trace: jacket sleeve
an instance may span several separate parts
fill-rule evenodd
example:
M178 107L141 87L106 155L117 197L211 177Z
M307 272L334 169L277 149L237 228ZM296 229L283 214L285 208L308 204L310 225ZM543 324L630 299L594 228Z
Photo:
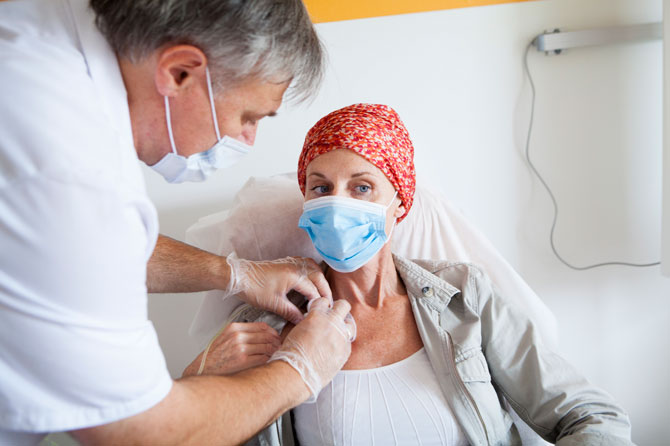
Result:
M482 346L495 384L522 419L542 437L561 446L582 445L632 445L630 438L630 422L627 415L606 392L592 385L564 359L544 346L539 335L538 329L522 310L516 307L498 294L487 277L476 269L469 284L476 288L474 292L482 325Z

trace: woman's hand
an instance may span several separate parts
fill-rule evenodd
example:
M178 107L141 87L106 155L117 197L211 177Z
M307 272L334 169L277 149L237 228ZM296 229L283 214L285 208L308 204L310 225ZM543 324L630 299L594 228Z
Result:
M184 370L183 377L201 374L218 375L228 375L256 366L266 363L271 356L281 345L280 337L277 332L267 324L262 322L230 323L224 330L212 343L208 351L203 369L198 373L202 363L204 351Z

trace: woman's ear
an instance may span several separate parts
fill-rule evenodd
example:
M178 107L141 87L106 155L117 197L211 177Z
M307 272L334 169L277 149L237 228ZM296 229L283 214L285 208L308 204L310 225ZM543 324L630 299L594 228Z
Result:
M401 201L401 204L396 209L394 213L394 218L398 219L399 218L403 215L404 215L406 211L404 206Z
M159 53L155 73L155 84L158 91L162 96L176 96L190 86L196 78L205 77L205 69L207 65L207 58L203 52L197 47L190 45L176 45L164 49Z

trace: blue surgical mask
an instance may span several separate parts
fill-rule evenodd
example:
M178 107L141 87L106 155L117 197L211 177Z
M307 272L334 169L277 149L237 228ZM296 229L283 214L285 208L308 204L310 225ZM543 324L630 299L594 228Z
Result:
M174 141L170 116L170 110L168 97L164 96L165 109L168 133L171 145L172 151L164 156L160 161L150 167L159 173L170 183L180 183L186 181L203 181L211 175L215 170L232 166L243 158L250 150L250 146L242 142L228 136L221 137L214 103L210 76L208 68L206 67L207 84L215 133L218 140L213 147L204 152L196 153L187 157L178 154Z
M373 258L388 240L390 236L385 233L386 219L386 213L393 200L386 206L380 204L346 197L332 196L328 196L306 201L299 222L299 227L305 230L310 237L317 251L328 265L336 271L347 273L357 270Z

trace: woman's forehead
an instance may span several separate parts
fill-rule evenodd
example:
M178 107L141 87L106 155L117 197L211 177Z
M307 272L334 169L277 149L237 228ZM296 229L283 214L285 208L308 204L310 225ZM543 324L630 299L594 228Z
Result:
M332 174L351 175L366 172L375 176L386 178L384 174L379 168L357 153L348 149L336 149L320 155L313 159L307 167L307 175L316 172L323 174Z

